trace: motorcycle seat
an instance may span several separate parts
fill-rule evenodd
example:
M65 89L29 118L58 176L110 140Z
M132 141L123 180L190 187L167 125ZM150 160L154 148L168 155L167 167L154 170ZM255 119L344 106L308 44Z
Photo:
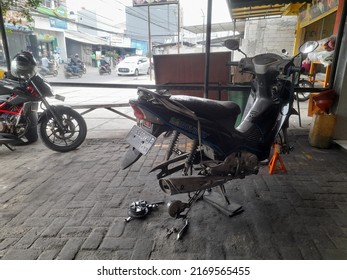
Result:
M170 99L181 104L192 111L195 112L196 116L207 119L216 121L219 120L227 119L231 117L236 118L241 112L239 105L232 101L220 101L208 99L203 98L179 95L174 95Z

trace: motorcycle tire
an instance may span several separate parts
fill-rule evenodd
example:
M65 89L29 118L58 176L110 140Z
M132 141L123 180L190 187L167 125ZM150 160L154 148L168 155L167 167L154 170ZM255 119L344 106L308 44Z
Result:
M30 143L36 142L38 139L38 130L37 132L38 117L37 112L33 111L28 116L30 122L30 126L24 136L27 138L28 142L27 141L28 145Z
M58 75L58 71L56 70L54 70L53 73L53 77L56 77Z
M55 112L59 117L66 131L65 130L62 134L56 121L52 115L48 113L44 115L40 121L39 126L39 131L40 137L45 146L52 150L59 152L68 152L72 150L77 149L84 141L86 137L87 131L87 126L85 121L83 117L76 111L68 107L63 106L55 108Z
M296 96L295 94L295 100L297 97L299 101L302 102L309 100L310 92L298 92ZM306 80L300 80L298 84L299 87L302 88L312 88L314 87L313 83L310 82Z
M64 75L66 79L69 79L70 77L71 76L67 73L64 74Z
M86 74L87 71L85 67L83 70L83 74Z

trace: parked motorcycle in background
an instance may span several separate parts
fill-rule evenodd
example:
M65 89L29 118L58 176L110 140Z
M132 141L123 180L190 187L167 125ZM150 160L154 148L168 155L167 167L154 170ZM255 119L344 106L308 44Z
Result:
M127 137L127 141L131 146L124 156L122 164L123 169L128 168L142 156L147 154L161 133L174 132L166 154L166 161L153 168L150 172L158 171L157 177L161 188L165 193L172 195L184 193L190 193L188 203L176 199L167 205L170 216L178 218L185 218L190 209L199 197L203 195L206 190L210 190L215 187L219 187L227 203L224 184L233 179L241 179L253 174L257 174L260 167L260 162L269 158L270 152L275 141L279 142L283 152L290 152L287 136L287 129L289 125L289 117L296 112L292 106L294 98L294 85L296 76L302 69L294 65L294 58L287 58L276 54L268 53L250 57L246 57L237 62L230 62L226 65L237 66L240 72L247 72L253 75L250 94L240 126L235 127L236 120L241 111L238 105L231 101L219 101L187 96L172 96L166 91L155 92L144 88L138 88L138 97L129 101L136 117L138 125L133 127ZM192 140L191 149L186 152L180 150L178 145L181 135ZM308 42L299 48L301 52L306 53L313 51L317 46L317 42ZM238 40L227 40L224 45L231 50L240 51ZM177 173L178 171L182 176L168 176Z
M15 56L11 63L11 74L7 74L5 79L0 80L0 143L13 150L12 146L25 143L31 143L37 140L37 125L40 137L43 143L49 148L55 151L62 152L67 152L78 148L84 141L86 136L87 130L86 122L80 114L74 110L68 107L60 105L54 106L49 104L47 98L54 97L59 100L63 101L64 97L57 95L53 95L52 89L48 82L39 75L36 71L36 62L32 55L28 52L21 52ZM37 114L39 103L43 111L37 118Z

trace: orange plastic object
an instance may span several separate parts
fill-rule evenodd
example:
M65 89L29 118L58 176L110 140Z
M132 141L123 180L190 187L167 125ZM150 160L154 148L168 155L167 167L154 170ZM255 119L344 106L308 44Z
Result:
M329 108L333 105L336 95L335 91L332 88L331 90L327 90L316 95L312 98L316 106L323 111L327 112Z
M332 88L331 90L327 90L319 93L311 93L310 95L308 107L308 116L312 116L316 113L322 111L327 113L331 107L334 103L336 97L336 93Z
M276 171L274 170L279 170L284 172L288 172L287 171L284 164L283 160L279 154L279 144L275 143L277 144L274 144L274 153L268 165L269 169L269 174L272 174ZM277 163L279 160L280 165L281 166L277 167Z

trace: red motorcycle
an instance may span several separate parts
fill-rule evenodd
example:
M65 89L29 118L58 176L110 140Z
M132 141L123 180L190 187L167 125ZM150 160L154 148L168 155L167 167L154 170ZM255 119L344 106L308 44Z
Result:
M0 80L0 145L4 145L11 150L13 150L12 146L25 143L32 143L38 139L37 127L42 141L47 147L55 151L63 152L67 152L77 148L82 144L86 136L87 128L85 121L79 113L68 107L60 105L56 106L50 105L46 98L53 97L62 101L64 97L57 95L53 95L52 89L48 82L41 77L36 71L36 61L30 53L26 52L22 52L15 56L11 63L11 74L7 74L5 79ZM38 107L40 103L43 110L38 119Z

